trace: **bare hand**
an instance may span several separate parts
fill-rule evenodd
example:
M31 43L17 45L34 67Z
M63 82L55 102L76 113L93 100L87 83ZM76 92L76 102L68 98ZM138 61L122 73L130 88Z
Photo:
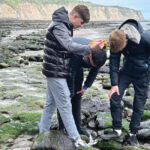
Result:
M119 95L120 95L118 86L112 86L111 90L110 91L108 97L109 95L109 100L110 100L112 95L116 92L118 96Z
M82 90L78 91L77 94L81 94L83 96L85 92L85 89L83 87Z
M90 46L92 50L98 50L103 48L104 46L104 44L105 40L99 39L95 40L94 41Z

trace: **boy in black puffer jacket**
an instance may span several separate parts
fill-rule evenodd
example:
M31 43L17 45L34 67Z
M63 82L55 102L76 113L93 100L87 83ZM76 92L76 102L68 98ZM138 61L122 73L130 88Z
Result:
M72 109L70 99L70 93L68 88L66 78L71 74L71 69L69 64L70 60L72 54L77 54L82 55L91 54L91 50L95 50L100 48L100 41L97 41L94 45L88 46L90 45L84 45L76 43L72 41L73 32L73 28L78 28L83 26L83 24L89 22L90 17L89 10L85 5L76 5L73 9L69 14L64 7L57 9L53 14L52 18L52 22L48 28L46 35L45 41L43 69L41 70L46 77L47 81L47 88L46 101L40 122L39 127L40 133L45 131L49 131L51 124L51 119L54 112L56 108L58 108L64 124L68 133L70 138L75 142L75 146L81 145L86 146L86 144L82 141L75 125L72 113Z

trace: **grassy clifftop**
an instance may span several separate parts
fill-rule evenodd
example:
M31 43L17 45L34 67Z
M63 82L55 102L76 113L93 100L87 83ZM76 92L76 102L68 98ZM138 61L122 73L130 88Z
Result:
M73 7L78 4L83 4L87 5L90 10L91 18L91 20L102 20L107 21L114 20L118 21L123 20L130 18L136 19L139 20L144 20L144 18L141 12L136 10L122 7L112 6L114 7L94 4L92 3L82 2L78 0L0 0L0 18L4 18L23 19L27 19L32 20L37 19L35 20L43 19L41 20L46 19L50 20L53 12L60 7L65 6L65 7L68 11L72 10Z
M0 0L0 3L6 4L15 9L19 7L19 4L25 2L34 3L39 5L44 4L65 4L72 3L76 3L79 1L77 0Z
M76 3L79 1L77 0L0 0L0 3L4 3L7 4L12 7L15 8L20 5L18 4L20 3L27 2L31 3L42 4L62 4L73 3L71 2Z

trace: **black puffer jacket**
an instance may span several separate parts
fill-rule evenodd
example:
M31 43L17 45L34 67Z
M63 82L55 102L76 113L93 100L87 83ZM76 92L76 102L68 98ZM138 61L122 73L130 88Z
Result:
M61 8L54 12L53 17L53 21L49 28L48 29L46 36L45 43L44 56L43 69L42 71L45 76L50 77L59 77L66 78L70 73L70 66L69 68L70 56L71 56L67 50L61 45L55 37L53 33L53 31L55 27L58 23L63 23L67 27L70 32L70 36L74 35L73 34L73 27L70 23L67 14L68 14L66 10L63 8Z
M49 28L48 29L46 36L44 53L45 53L44 57L43 68L43 74L48 77L52 77L65 78L69 76L70 74L70 64L69 66L71 54L73 53L77 54L82 55L90 54L91 52L90 46L88 45L82 45L78 43L76 43L72 41L73 31L73 26L69 20L68 16L68 12L66 11L64 7L62 7L54 12L52 18L52 22Z
M124 56L124 61L123 66L121 69L121 71L131 76L136 77L142 77L147 75L149 71L150 66L149 62L150 54L150 32L146 31L144 31L140 23L135 20L131 19L130 19L126 21L118 28L120 28L125 24L129 24L134 26L139 32L141 36L141 39L139 44L137 44L129 40L127 45L121 52L117 53L115 53L110 50L110 72L111 82L112 86L117 85L118 85L118 75L119 71L120 61L121 54L125 55Z

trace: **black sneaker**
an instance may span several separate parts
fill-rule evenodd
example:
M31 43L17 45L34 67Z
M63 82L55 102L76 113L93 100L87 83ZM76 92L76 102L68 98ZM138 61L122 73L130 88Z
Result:
M85 128L81 128L78 130L79 134L86 135L84 136L90 137L90 135L86 130Z
M127 140L127 144L131 145L132 146L138 147L139 149L140 145L136 136L136 134L132 134L134 135L129 135L129 138Z
M105 134L101 135L101 138L105 140L114 140L119 142L123 142L123 138L120 136L122 136L122 132L121 134L118 134L118 132L114 130L113 131L108 133L109 134Z

